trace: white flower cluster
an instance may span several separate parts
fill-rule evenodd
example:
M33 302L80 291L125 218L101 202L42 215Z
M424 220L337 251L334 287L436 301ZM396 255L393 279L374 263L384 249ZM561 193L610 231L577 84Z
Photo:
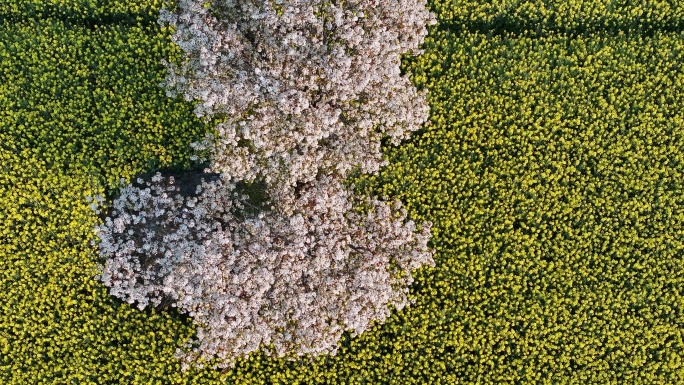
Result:
M110 216L98 229L100 253L106 260L100 279L111 288L111 293L141 307L171 304L189 313L198 327L197 339L178 352L184 367L201 359L219 358L221 368L233 365L234 359L271 345L275 355L336 353L338 340L346 329L361 334L374 321L383 322L389 314L388 303L400 309L407 305L408 286L412 283L411 271L423 265L434 265L433 252L427 248L432 223L426 222L418 233L398 200L391 204L354 195L341 183L353 167L374 173L383 165L379 139L388 136L395 145L427 120L428 109L424 93L419 93L399 71L400 53L419 52L418 46L426 34L425 24L435 19L417 0L334 2L317 0L274 0L259 2L243 0L217 0L207 6L201 0L180 0L178 10L161 12L160 21L175 27L173 39L186 54L182 69L167 63L169 73L165 85L170 96L181 92L187 100L200 100L196 112L199 117L226 114L215 135L191 146L211 150L213 160L206 172L221 174L219 179L201 182L191 195L172 178L157 174L150 180L123 187ZM243 183L262 182L268 205L259 205L240 189Z
M431 224L426 222L418 234L412 221L405 222L406 213L397 200L391 207L382 201L366 198L366 206L372 208L365 214L353 209L352 198L337 177L322 177L295 202L294 215L288 217L274 210L264 210L247 218L234 214L249 204L248 197L237 192L234 184L221 180L199 185L196 197L170 194L177 190L171 178L164 178L158 173L145 188L126 186L115 201L111 218L98 228L100 253L107 261L100 279L111 288L111 293L143 308L149 304L159 305L165 297L172 299L174 305L188 312L198 325L197 346L189 352L179 352L179 357L188 363L200 358L220 357L228 367L231 359L272 344L279 357L290 351L302 354L336 353L336 343L346 329L361 334L373 320L384 321L389 314L388 303L400 310L408 304L407 293L412 280L411 271L424 264L434 265L431 251L427 248Z
M180 0L176 12L162 10L159 22L174 27L173 41L181 47L186 59L180 67L167 63L168 75L164 84L169 95L183 94L187 100L197 100L196 115L209 117L222 112L228 116L217 128L216 135L209 135L203 142L192 144L196 149L214 149L213 171L227 174L238 180L262 179L267 183L270 195L285 209L292 204L295 184L313 181L320 170L344 175L356 165L364 172L376 173L383 164L379 139L387 136L395 145L427 121L429 109L424 91L420 92L410 83L409 74L400 74L400 55L404 53L423 53L419 46L427 34L426 23L437 23L434 17L420 0L358 0L354 1L294 0L247 1L243 0Z

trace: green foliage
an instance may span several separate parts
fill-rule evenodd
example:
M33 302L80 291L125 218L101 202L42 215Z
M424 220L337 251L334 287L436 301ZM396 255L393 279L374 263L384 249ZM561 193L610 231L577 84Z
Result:
M31 149L38 152L50 167L67 168L75 164L89 166L98 172L102 181L115 182L121 177L126 179L143 169L172 166L173 154L188 167L190 150L188 143L200 139L205 129L203 124L192 118L192 107L181 101L169 99L158 86L165 76L160 60L179 53L170 47L168 40L150 27L97 26L93 29L65 27L62 21L50 19L45 21L31 20L11 25L5 24L0 31L0 98L4 107L0 117L0 143L12 151Z
M192 116L192 106L166 97L157 85L164 77L161 58L177 57L166 32L151 23L106 23L104 2L6 1L0 5L5 22L0 29L0 298L0 384L220 384L272 384L645 383L683 383L684 229L684 111L682 58L684 34L675 31L681 24L681 4L660 2L433 2L440 21L425 44L425 55L403 61L417 87L428 87L432 124L400 147L385 146L390 165L376 177L356 176L353 181L361 192L401 198L413 219L433 221L436 268L419 270L411 295L417 302L357 338L344 337L339 355L291 362L255 354L224 374L205 369L182 374L172 352L193 332L188 320L173 312L140 312L112 298L92 277L96 274L93 226L98 223L84 196L111 193L118 179L164 167L191 168L189 143L201 137L208 128ZM158 3L112 2L111 8L123 13L153 12ZM88 25L81 16L33 18L53 3L70 16L82 9L96 21ZM6 14L21 15L24 6L30 16L7 21Z
M165 383L180 369L172 355L174 350L192 331L168 314L144 314L111 298L104 287L93 279L97 269L92 261L95 250L89 243L97 220L84 202L87 195L102 193L102 188L90 178L87 171L75 165L67 171L48 166L36 150L28 148L18 154L0 149L0 162L7 171L0 174L0 265L0 382L4 384L37 384L60 383L103 384L136 383L135 379L146 379L142 383Z
M407 65L418 85L429 88L432 127L399 148L387 148L391 164L378 176L359 183L365 192L398 197L413 209L414 216L435 221L436 269L418 279L418 305L406 311L409 347L398 351L417 363L426 352L433 362L440 362L458 379L453 383L680 383L682 379L682 329L684 232L682 128L684 105L682 59L684 34L657 32L650 38L639 35L518 37L439 31L428 38L426 54ZM404 365L402 373L417 383L426 371ZM426 370L439 377L443 371L435 367Z
M179 381L180 367L173 355L175 349L193 333L188 321L177 315L139 312L109 296L107 290L95 280L97 251L89 242L95 238L93 228L99 221L88 206L85 196L109 193L119 180L156 167L190 167L188 142L202 138L208 127L194 117L191 105L168 98L157 84L165 77L159 60L175 56L165 33L142 26L79 28L66 28L62 20L48 19L5 22L0 27L0 186L0 354L0 384L42 384L53 383L106 384L133 383L158 384Z

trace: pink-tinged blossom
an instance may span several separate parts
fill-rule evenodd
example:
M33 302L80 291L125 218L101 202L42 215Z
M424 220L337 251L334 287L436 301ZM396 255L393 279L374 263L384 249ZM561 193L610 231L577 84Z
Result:
M265 180L271 197L285 209L292 203L296 183L313 181L320 170L345 175L353 166L374 174L384 164L378 139L386 135L394 145L427 122L428 110L424 92L418 92L409 81L409 74L400 75L400 55L406 53L421 54L420 44L427 33L426 24L436 22L421 0L402 0L387 2L365 0L335 4L318 0L295 0L253 3L230 0L214 0L205 8L206 0L181 0L175 13L163 9L158 22L174 27L173 39L185 54L181 65L166 63L169 73L163 85L171 95L182 94L188 100L198 101L195 113L201 117L210 117L218 113L227 113L227 118L203 141L192 145L198 149L213 149L212 171L224 173L237 180Z
M163 192L169 181L157 174L154 182L147 182L149 190L126 186L113 205L120 208L119 217L107 220L98 230L100 253L108 259L100 279L111 288L111 293L141 308L159 305L165 298L192 316L202 330L195 342L197 349L181 355L187 364L200 358L225 357L222 366L230 366L235 357L244 356L264 345L273 344L277 355L292 351L299 355L308 354L336 353L337 342L346 329L358 334L367 329L373 320L383 322L389 316L388 303L400 309L407 305L406 289L412 282L411 270L423 265L434 265L431 252L427 247L431 223L424 223L421 232L414 234L415 223L406 220L406 212L397 201L391 206L379 200L352 196L337 178L330 176L318 178L294 203L292 216L286 216L276 210L266 210L246 218L235 215L233 202L245 202L232 183L221 180L203 183L198 197L165 197ZM147 218L152 226L164 229L155 233L140 231L133 234L115 231L115 219L141 216ZM361 198L370 209L367 214L360 214L352 208ZM133 211L128 204L133 196L146 203L139 211ZM183 221L173 214L184 211L191 215ZM154 207L163 207L166 214L159 216L153 214ZM193 231L185 224L190 220L195 222ZM187 202L193 202L194 210L188 210ZM215 210L206 209L214 203Z
M418 92L399 70L401 53L421 53L419 46L434 18L419 0L345 2L339 5L315 0L293 0L255 3L232 0L215 0L206 8L203 0L180 0L176 11L161 10L159 22L174 27L173 39L185 55L180 66L165 62L169 73L163 85L169 96L182 95L187 101L198 101L195 113L200 117L227 116L202 142L189 144L197 150L211 150L210 170L222 177L198 184L193 197L183 193L173 178L155 174L150 181L136 180L139 186L123 185L106 222L97 228L100 253L106 260L100 278L113 294L140 308L170 304L188 313L198 326L197 338L176 353L184 368L200 359L219 358L220 367L231 366L235 359L272 344L274 355L335 353L342 332L363 333L373 321L384 322L389 315L389 303L399 310L409 304L407 294L415 268L435 264L428 246L431 222L423 223L419 233L399 201L389 203L352 194L341 182L354 167L374 174L385 164L379 146L383 136L396 145L428 120L425 92ZM254 202L238 188L239 182L264 182L268 202L254 211ZM355 209L362 203L368 209L362 213ZM102 198L89 199L97 207Z

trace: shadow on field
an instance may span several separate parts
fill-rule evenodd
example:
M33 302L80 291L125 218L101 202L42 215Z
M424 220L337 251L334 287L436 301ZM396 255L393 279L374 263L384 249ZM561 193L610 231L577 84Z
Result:
M435 28L442 31L447 31L458 34L464 32L481 34L489 36L506 36L513 37L524 36L538 38L556 34L563 34L571 37L578 36L586 36L598 33L604 36L613 36L623 33L627 35L635 35L650 37L659 32L684 32L684 20L677 19L660 22L654 22L643 19L634 19L631 23L618 22L614 20L573 20L572 26L568 27L563 20L557 20L554 16L547 22L543 23L533 19L526 20L509 15L498 15L490 21L475 21L456 18L448 21L441 21Z
M35 4L29 4L19 12L4 11L0 5L0 24L15 24L23 21L52 19L61 21L68 27L80 27L89 29L93 29L97 26L148 26L156 23L158 16L158 9L153 12L147 12L127 13L123 12L101 13L86 11L83 13L76 13L75 10L66 10L63 5L49 4L45 3L38 6Z

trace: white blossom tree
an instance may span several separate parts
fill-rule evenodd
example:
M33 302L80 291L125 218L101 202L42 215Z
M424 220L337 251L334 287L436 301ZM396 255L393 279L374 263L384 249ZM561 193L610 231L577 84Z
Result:
M396 145L428 120L428 109L424 91L419 93L410 82L408 74L400 75L400 54L405 53L421 53L419 46L427 33L426 24L435 21L422 2L415 0L364 0L350 1L308 0L266 1L218 0L210 3L200 0L181 0L176 12L162 10L159 22L172 26L176 31L172 38L185 54L185 60L180 67L167 62L169 72L164 84L170 96L181 94L188 100L198 100L196 115L207 117L222 113L228 117L202 142L193 144L197 149L213 149L212 170L242 180L260 179L266 182L269 194L284 212L293 203L295 185L314 180L319 171L334 172L342 177L356 165L364 172L376 173L383 164L379 139L387 137Z
M375 174L383 164L379 141L386 137L395 145L426 122L428 111L424 93L419 93L399 71L400 53L420 53L418 46L426 34L425 24L435 19L417 0L374 1L228 0L204 1L180 0L177 9L161 11L160 22L174 27L173 39L185 54L180 68L168 62L169 74L164 84L170 96L181 94L188 100L199 101L195 113L201 117L224 116L214 133L192 147L211 150L211 163L203 175L214 176L190 185L159 173L149 180L123 186L104 224L97 228L100 254L105 261L100 278L114 295L142 308L170 304L187 312L198 326L197 338L177 353L185 365L217 357L221 367L231 366L235 359L263 347L270 355L335 353L342 332L363 333L374 321L385 322L391 304L399 310L408 305L407 290L413 280L411 272L422 265L435 265L428 246L431 222L422 223L419 230L398 201L391 203L353 194L342 182L354 167ZM261 186L267 199L257 202L244 186ZM91 204L96 211L102 198Z
M224 359L246 355L264 345L272 344L278 356L291 351L300 354L318 354L337 351L336 343L346 329L358 334L363 332L373 320L384 321L389 314L388 303L400 310L408 304L407 293L412 280L411 271L424 264L433 265L432 255L426 246L431 234L429 222L417 234L413 221L405 222L406 214L397 200L391 207L382 201L366 198L365 203L370 209L365 214L351 207L354 200L336 178L322 177L295 202L294 215L287 217L274 211L260 210L245 216L245 206L251 204L247 196L238 192L234 184L220 180L198 186L197 196L173 195L177 190L173 177L165 178L158 174L143 187L125 186L114 203L111 215L98 229L100 253L107 261L101 279L114 295L138 306L159 305L166 298L189 314L200 327L196 349L180 354L188 363L199 357L210 359L213 355Z

